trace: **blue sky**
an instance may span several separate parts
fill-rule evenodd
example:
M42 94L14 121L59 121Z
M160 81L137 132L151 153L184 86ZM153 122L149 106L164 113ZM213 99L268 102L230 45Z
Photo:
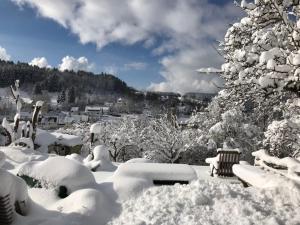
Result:
M113 13L115 4L119 4L117 0L112 1L74 0L73 2L86 5L81 7L79 12L67 0L48 0L44 1L32 0L0 0L0 45L11 56L11 60L16 61L30 62L34 57L45 57L50 65L56 67L62 63L62 58L68 55L76 58L85 57L92 66L87 68L94 72L110 71L130 85L139 89L145 89L150 88L161 91L175 91L184 92L188 91L190 82L191 91L200 91L206 84L207 78L200 78L194 72L195 68L206 66L220 67L222 61L214 51L212 47L215 39L222 38L226 29L228 22L235 21L239 14L230 1L205 1L199 0L199 17L193 7L198 4L196 0L171 0L154 0L152 6L148 4L145 10L160 9L162 14L171 15L160 20L172 18L169 22L161 24L156 15L151 14L143 16L138 13L145 9L141 0L137 3L132 0L132 9L126 6ZM205 7L213 13L223 11L225 15L213 16L205 13ZM93 10L89 12L95 3L98 10L93 17ZM199 54L194 52L194 46L198 46L199 41ZM107 9L110 18L101 20L107 16L103 9ZM64 11L59 12L60 8L69 12L66 17ZM209 23L218 28L210 30ZM197 28L205 30L197 35ZM172 13L178 9L178 24L177 15ZM199 65L194 60L198 57ZM135 18L131 15L136 12ZM97 2L107 2L102 4ZM165 2L160 7L161 2Z

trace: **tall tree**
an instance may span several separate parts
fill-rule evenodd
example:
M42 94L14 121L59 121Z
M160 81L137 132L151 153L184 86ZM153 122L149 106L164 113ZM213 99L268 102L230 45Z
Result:
M68 103L75 103L76 98L75 89L73 85L69 90L68 93Z

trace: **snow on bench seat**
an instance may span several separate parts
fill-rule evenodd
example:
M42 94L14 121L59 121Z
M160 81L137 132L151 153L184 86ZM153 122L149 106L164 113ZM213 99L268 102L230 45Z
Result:
M184 164L173 164L153 163L125 163L120 165L117 170L115 174L116 176L120 176L133 177L149 179L153 181L187 181L189 182L197 178L196 172L191 166Z
M271 173L262 169L261 168L257 166L248 165L234 164L232 170L233 168L233 173L238 177L244 182L253 186L260 188L278 187L283 183L281 182L286 182L285 178L277 174Z

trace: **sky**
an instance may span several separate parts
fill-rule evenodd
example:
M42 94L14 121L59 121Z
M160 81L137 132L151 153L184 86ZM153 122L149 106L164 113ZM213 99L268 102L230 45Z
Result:
M205 67L220 67L223 61L215 49L217 42L222 40L229 25L240 19L242 14L239 8L233 5L233 0L92 0L0 0L0 59L25 62L41 67L58 68L62 70L84 70L96 73L107 72L115 75L131 86L140 90L171 91L183 93L188 92L216 92L216 87L212 84L221 82L217 76L211 75L201 75L196 72L197 69Z

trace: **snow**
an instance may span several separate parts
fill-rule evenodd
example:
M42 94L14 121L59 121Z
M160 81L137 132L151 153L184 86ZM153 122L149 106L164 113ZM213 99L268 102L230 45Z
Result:
M37 161L46 159L49 156L40 153L31 149L18 147L13 147L7 146L9 147L0 147L0 152L4 153L6 158L5 162L2 167L5 169L10 171L15 174L18 172L18 169L21 164L24 163L31 161Z
M101 130L102 125L99 123L95 123L91 125L90 129L90 133L93 133L98 134L102 131Z
M259 59L260 64L262 64L266 63L270 60L274 59L276 55L277 56L281 56L282 54L282 53L279 48L273 48L267 51L262 52Z
M252 188L245 189L240 185L236 185L198 180L189 185L182 185L153 187L147 190L137 197L122 202L122 211L121 215L112 221L109 225L118 224L118 225L125 224L137 225L146 224L158 224L162 225L173 224L201 224L205 225L216 224L265 224L269 225L290 224L299 224L300 216L298 212L300 203L299 198L294 196L300 196L299 189L294 186L287 188L285 186L272 189L263 190L259 190ZM276 199L273 198L276 194Z
M39 189L34 188L29 190L29 193L32 199L30 213L25 218L18 215L13 225L64 225L68 224L77 225L82 225L86 224L91 225L106 225L112 218L120 213L119 204L115 202L101 190L91 189L82 189L70 194L69 196L63 199L58 199L54 191L53 190Z
M86 187L95 183L95 180L91 172L84 166L71 160L64 158L66 157L57 156L55 157L49 158L42 162L29 162L21 166L19 170L18 175L23 176L21 175L26 175L40 181L43 187L49 188L53 188L59 186L66 186L69 191L72 192L81 188Z
M153 161L148 159L142 158L135 158L131 159L125 162L128 163L153 163Z
M247 165L236 164L234 165L233 166L233 170L234 174L244 181L253 186L259 188L264 188L277 187L279 186L283 183L289 181L278 174L274 174L266 171L257 166Z
M262 150L257 151L252 153L252 155L256 157L255 159L255 163L260 166L266 169L271 170L276 173L276 172L289 178L298 181L300 184L300 179L297 173L300 173L300 161L296 159L290 157L286 157L281 159L268 155L266 151L262 149ZM266 163L284 167L285 168L287 168L287 173L280 173L280 171L272 168L266 165Z
M152 181L155 180L174 180L191 181L196 179L196 174L192 167L188 165L184 164L176 164L156 163L126 163L120 165L117 170L114 176L136 177L148 179Z
M40 129L37 129L37 134L35 140L35 144L36 144L42 147L38 149L40 150L38 151L44 152L48 152L48 146L55 143L57 140L57 138L55 136L48 132Z

